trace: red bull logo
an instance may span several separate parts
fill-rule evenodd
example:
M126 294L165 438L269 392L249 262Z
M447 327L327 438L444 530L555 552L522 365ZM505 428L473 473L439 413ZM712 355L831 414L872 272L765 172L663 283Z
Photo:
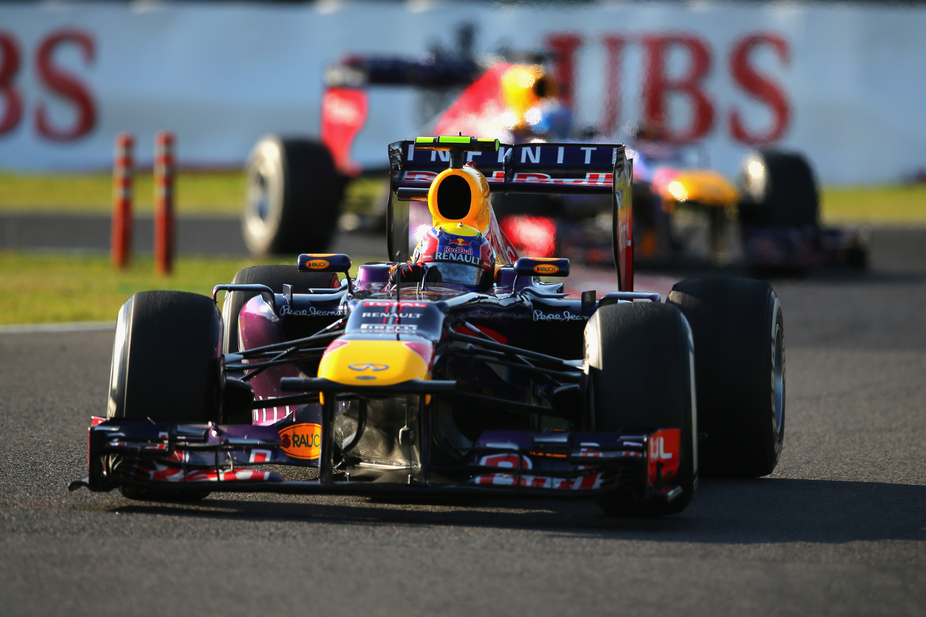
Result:
M451 253L471 255L473 254L473 250L468 246L445 246L442 251L446 253Z
M451 253L469 255L473 255L474 251L471 242L461 237L454 237L441 244L441 251L445 253Z

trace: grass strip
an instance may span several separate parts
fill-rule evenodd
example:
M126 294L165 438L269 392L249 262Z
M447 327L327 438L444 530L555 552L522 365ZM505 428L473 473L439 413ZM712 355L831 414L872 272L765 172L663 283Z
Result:
M134 293L147 290L168 289L211 295L214 285L230 282L238 270L253 265L281 263L294 264L293 259L260 261L249 259L182 257L176 260L174 273L166 277L154 273L153 258L138 257L124 270L117 270L112 267L108 256L64 253L46 254L0 251L0 325L114 321L122 304ZM374 259L355 258L352 276L356 273L357 265ZM224 297L220 294L219 305Z
M26 174L0 173L0 212L72 212L105 213L112 209L112 176L103 172L92 174ZM821 192L821 218L824 224L853 224L926 225L926 185L891 185L871 187L824 187ZM243 207L247 176L241 171L207 172L183 171L177 175L176 206L178 214L198 214L237 215ZM383 204L387 189L385 179L363 178L349 183L343 206L344 212L366 212ZM135 187L135 211L139 213L153 213L153 180L150 171L137 173Z
M917 185L897 185L872 187L824 188L821 193L821 221L828 225L851 224L888 225L926 225L926 184Z
M22 174L0 173L0 211L61 212L105 213L111 211L113 190L112 174L103 173L73 174ZM177 214L237 214L243 207L246 183L243 172L181 173L177 175L175 189ZM138 213L152 213L154 209L154 187L153 176L150 171L137 173L134 180L134 210Z
M0 176L0 212L39 212L106 213L112 211L112 175L105 173L65 174L18 174L3 172ZM175 207L178 215L238 215L244 206L247 182L244 172L238 171L220 172L181 172L177 174L175 189ZM372 206L374 201L385 200L388 188L386 179L364 178L348 183L343 206L344 212L367 212ZM154 185L152 172L136 172L133 191L134 199L133 208L136 213L151 214L154 210Z

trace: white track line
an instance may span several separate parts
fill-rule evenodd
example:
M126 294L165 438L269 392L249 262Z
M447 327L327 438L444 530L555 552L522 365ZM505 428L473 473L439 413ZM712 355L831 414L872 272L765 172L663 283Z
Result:
M116 321L111 322L80 322L58 323L31 324L0 326L0 334L22 334L45 333L54 333L115 330Z

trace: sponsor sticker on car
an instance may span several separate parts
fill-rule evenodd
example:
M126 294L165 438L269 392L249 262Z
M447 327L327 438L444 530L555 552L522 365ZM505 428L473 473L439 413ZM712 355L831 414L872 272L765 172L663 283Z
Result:
M537 274L544 275L551 275L557 273L560 269L556 265L550 264L537 264L533 269Z
M674 480L678 473L680 462L680 429L664 429L654 433L649 437L648 450L648 481L651 486L657 486L662 483Z
M321 450L321 425L313 423L301 423L282 428L279 432L281 439L283 451L290 457L303 460L309 460L319 458Z

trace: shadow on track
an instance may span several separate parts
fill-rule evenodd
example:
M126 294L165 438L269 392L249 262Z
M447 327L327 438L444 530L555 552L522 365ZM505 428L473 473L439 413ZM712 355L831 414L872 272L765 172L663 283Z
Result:
M222 521L290 521L296 524L367 524L455 526L563 531L575 535L670 542L729 544L760 544L798 542L827 543L888 540L926 541L926 486L874 483L781 479L772 478L747 481L704 480L692 505L683 514L655 520L611 519L603 515L592 501L484 499L418 501L372 500L364 498L259 496L239 499L216 495L196 505L122 501L109 512L139 515L149 514L208 519L219 526Z

